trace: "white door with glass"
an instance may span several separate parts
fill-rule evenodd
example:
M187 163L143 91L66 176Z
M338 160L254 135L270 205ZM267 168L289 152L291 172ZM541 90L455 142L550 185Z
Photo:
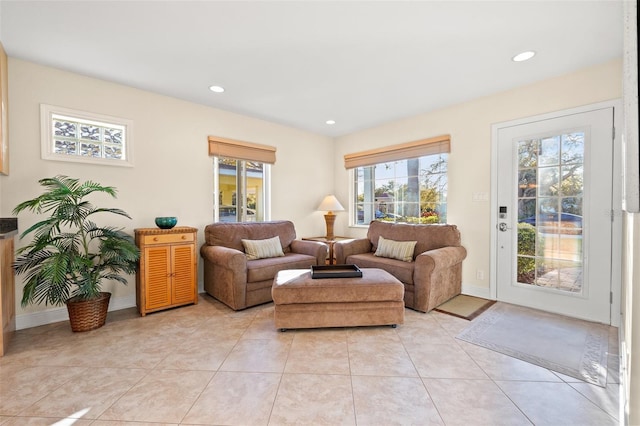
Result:
M497 217L496 246L496 295L498 300L607 324L611 322L612 213L613 111L611 107L498 128L496 150L496 213Z

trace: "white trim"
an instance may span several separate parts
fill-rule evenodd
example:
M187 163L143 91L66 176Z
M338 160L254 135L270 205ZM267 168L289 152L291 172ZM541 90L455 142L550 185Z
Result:
M212 157L213 165L213 222L219 222L219 211L220 207L219 196L220 192L219 183L219 158L215 156Z
M271 219L271 164L266 164L262 163L264 164L263 173L263 185L264 199L264 210L263 221L270 221Z
M490 253L490 299L497 300L497 274L496 270L497 258L496 244L497 240L497 207L496 199L498 187L497 170L498 151L497 147L498 141L498 133L500 129L556 118L568 115L584 113L601 109L614 108L613 124L616 129L613 150L613 184L612 203L613 213L612 236L612 259L622 259L622 214L620 209L622 205L622 162L621 151L622 103L621 99L616 99L559 111L499 123L491 124L491 205L490 242L491 246ZM620 326L622 279L621 272L622 268L612 264L611 281L612 302L610 312L610 324L616 327Z
M639 125L638 120L638 81L637 26L637 2L624 1L623 59L623 80L624 124L619 128L619 132L623 134L623 159L624 163L623 184L623 209L629 212L640 213L640 165L639 161L640 147L638 129Z
M619 329L618 327L619 351L620 382L619 391L619 419L624 419L619 423L622 425L629 425L628 415L630 402L627 397L627 390L630 389L630 380L631 382L630 372L628 367L630 351L629 351L627 342L624 337L626 335L624 322L621 322Z
M495 298L491 297L491 293L490 288L486 287L481 287L474 285L466 284L462 283L462 294L488 299L495 300Z
M130 167L134 167L133 156L133 121L128 119L76 110L72 109L45 104L40 104L41 148L41 159L48 160L112 166ZM124 140L123 147L124 159L114 159L100 158L61 154L53 152L53 143L51 130L53 115L61 115L89 122L95 122L101 125L112 125L124 128Z
M66 321L69 319L66 307L60 307L54 309L16 316L16 330L18 330L40 326L57 322ZM136 306L135 294L128 296L116 298L111 298L109 305L109 312L134 307Z

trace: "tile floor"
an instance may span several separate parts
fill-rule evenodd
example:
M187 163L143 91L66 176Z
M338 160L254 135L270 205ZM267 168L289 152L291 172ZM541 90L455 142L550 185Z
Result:
M407 309L405 323L395 329L387 327L275 331L272 303L235 313L206 295L201 295L199 304L139 317L134 308L110 313L105 327L87 333L72 333L67 322L18 331L6 356L0 359L0 425L86 425L105 426L128 425L278 425L282 424L335 425L391 425L396 424L437 425L618 425L617 329L611 328L608 388L594 386L453 338L468 325L467 321L436 312L424 314Z

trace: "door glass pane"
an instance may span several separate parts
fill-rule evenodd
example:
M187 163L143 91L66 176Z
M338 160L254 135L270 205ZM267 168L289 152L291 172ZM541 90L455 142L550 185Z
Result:
M584 132L574 132L535 139L518 141L518 186L517 190L518 212L518 242L517 281L521 283L573 293L582 293L583 237L583 220Z
M544 138L540 141L540 151L538 157L539 159L538 164L539 166L552 165L557 165L559 158L559 137L557 136L550 137Z

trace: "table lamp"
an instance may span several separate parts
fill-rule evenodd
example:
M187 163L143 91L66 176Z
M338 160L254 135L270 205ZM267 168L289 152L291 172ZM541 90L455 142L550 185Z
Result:
M334 240L334 224L336 216L332 211L342 211L346 210L343 207L334 195L327 195L322 201L316 210L323 211L327 211L327 214L324 215L326 223L326 240Z

